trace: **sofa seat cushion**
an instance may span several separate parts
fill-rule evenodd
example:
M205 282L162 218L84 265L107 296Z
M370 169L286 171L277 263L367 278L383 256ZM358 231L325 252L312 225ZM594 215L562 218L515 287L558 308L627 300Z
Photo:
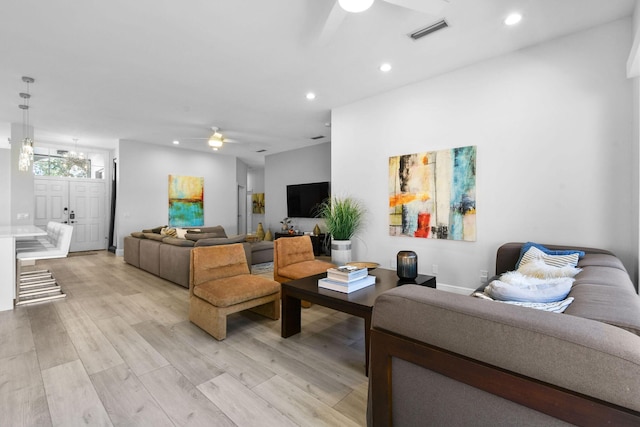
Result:
M227 307L250 300L274 294L280 292L280 283L261 277L247 274L208 281L194 287L193 294L217 307Z
M595 320L615 326L619 327L640 336L640 298L633 289L621 288L603 285L587 284L574 285L568 296L574 297L573 303L566 309L565 314Z
M195 246L195 242L194 242L190 240L182 239L175 237L163 237L165 238L161 241L164 243L176 246L191 247Z
M278 275L293 280L326 272L330 268L336 267L335 265L324 261L316 260L309 261L304 261L278 268Z
M608 254L592 253L587 253L579 262L577 267L584 268L590 266L594 266L616 268L626 272L626 270L623 264L620 259L612 255Z

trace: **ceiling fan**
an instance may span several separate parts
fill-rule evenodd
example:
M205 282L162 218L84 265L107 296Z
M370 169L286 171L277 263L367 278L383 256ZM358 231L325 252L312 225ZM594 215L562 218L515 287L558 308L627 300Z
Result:
M322 26L318 40L323 45L337 30L349 13L357 13L362 12L370 8L375 0L335 0ZM390 4L430 15L434 15L438 14L449 4L449 0L380 0Z
M219 148L222 148L225 143L236 143L237 141L227 138L222 134L219 127L214 126L210 128L213 132L210 137L194 138L180 138L183 140L207 140L209 145L214 151L218 151Z

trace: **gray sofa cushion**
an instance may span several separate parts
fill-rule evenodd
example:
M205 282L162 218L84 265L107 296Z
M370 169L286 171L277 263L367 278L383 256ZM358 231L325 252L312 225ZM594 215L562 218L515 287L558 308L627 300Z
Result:
M209 237L217 237L224 238L228 237L224 229L221 225L217 225L219 226L207 227L200 227L199 230L201 231L193 231L189 230L186 234L211 234L213 235Z
M227 238L226 234L222 233L210 232L212 233L193 233L190 232L186 233L185 238L192 241L196 241L201 239L218 238Z
M144 233L145 232L132 232L131 235L132 237L139 238L145 238Z
M602 322L625 329L640 336L640 297L630 288L626 288L614 287L606 285L586 284L574 285L568 296L575 298L572 304L565 310L565 314L577 316Z
M167 226L165 225L163 226L159 226L154 228L148 229L143 229L142 232L145 233L151 233L160 234L162 228L166 228Z
M609 254L599 254L596 253L592 254L587 254L578 262L578 267L583 268L589 266L597 266L615 268L625 271L626 270L620 259L613 255Z
M166 236L162 236L164 235L153 233L148 232L144 233L144 238L149 240L153 240L161 242Z
M633 289L633 285L627 272L617 268L594 266L587 266L576 276L574 285L587 284L592 284L613 287L619 287L627 289Z
M173 237L164 237L161 242L168 244L176 246L193 247L195 244L192 240L181 239Z
M241 243L246 241L246 236L247 235L244 234L226 238L210 238L197 240L195 244L196 247L201 246L211 246L229 244L237 243Z
M124 259L127 263L139 268L140 266L140 240L141 239L129 236L124 236Z

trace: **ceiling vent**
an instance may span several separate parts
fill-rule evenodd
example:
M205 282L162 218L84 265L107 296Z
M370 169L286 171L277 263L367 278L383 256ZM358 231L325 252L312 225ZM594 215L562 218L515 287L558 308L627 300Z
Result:
M417 40L423 37L432 33L448 27L449 26L444 19L440 21L433 24L429 26L416 31L408 35L414 40Z
M265 149L259 149L261 150L257 150L256 153L262 153L268 151Z
M326 137L322 135L318 135L318 136L311 137L310 139L313 140L318 140Z

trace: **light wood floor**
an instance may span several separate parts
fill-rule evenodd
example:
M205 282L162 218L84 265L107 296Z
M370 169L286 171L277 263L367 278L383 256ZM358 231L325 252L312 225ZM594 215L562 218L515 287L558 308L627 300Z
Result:
M364 425L368 382L364 372L364 325L361 319L315 305L303 311L302 333L287 339L280 338L280 323L249 313L238 313L229 318L227 339L220 343L188 321L188 291L127 264L120 258L106 251L58 260L39 261L36 268L50 268L68 297L60 301L20 307L13 311L0 312L0 426L140 425L153 427L179 425L223 426L227 425L250 426L349 426Z

